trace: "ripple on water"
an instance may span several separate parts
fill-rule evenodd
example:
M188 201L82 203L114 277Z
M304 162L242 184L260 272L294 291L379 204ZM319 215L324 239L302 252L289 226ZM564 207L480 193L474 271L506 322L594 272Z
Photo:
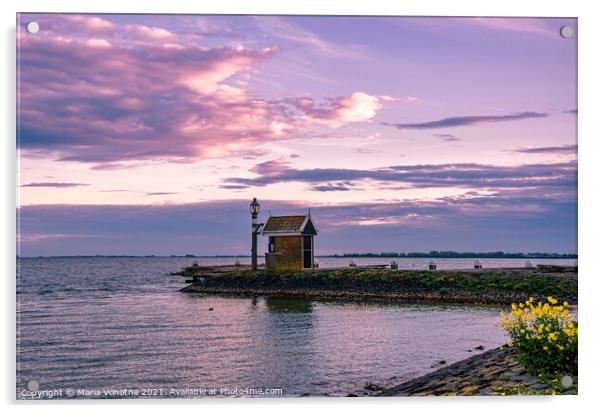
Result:
M258 387L283 388L285 396L330 394L341 395L360 390L368 383L385 385L410 379L433 370L432 365L439 360L457 361L471 355L466 351L480 345L490 349L506 341L496 325L500 308L385 303L341 302L298 299L224 297L181 294L177 290L181 284L164 275L190 263L182 259L73 259L22 259L18 317L18 387L32 379L40 380L41 388L57 387L85 389L156 386L175 388L204 387Z

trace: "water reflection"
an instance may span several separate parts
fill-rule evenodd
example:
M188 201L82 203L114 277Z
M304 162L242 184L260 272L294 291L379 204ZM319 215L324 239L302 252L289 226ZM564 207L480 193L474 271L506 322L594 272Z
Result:
M270 312L277 313L311 313L313 308L313 301L310 299L295 298L277 297L266 297L265 301L267 308Z
M306 387L307 380L315 374L316 367L320 362L320 356L314 344L316 331L314 324L313 304L312 300L304 299L289 299L281 297L263 297L258 299L258 309L261 305L264 310L258 313L256 319L255 345L260 349L265 363L260 373L255 375L255 382L263 386L280 388L284 389L284 395L299 394L297 389Z

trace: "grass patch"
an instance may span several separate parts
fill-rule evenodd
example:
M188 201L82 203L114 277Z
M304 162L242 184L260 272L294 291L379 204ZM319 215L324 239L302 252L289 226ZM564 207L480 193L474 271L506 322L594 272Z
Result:
M403 271L387 269L340 268L336 269L322 269L310 271L289 271L266 275L263 271L254 271L246 270L207 280L207 286L230 288L266 288L368 292L395 293L417 293L452 296L461 295L499 297L498 302L511 302L521 298L554 296L573 304L577 299L577 274L547 274L525 271L484 271L480 272L466 271L442 271L408 270Z

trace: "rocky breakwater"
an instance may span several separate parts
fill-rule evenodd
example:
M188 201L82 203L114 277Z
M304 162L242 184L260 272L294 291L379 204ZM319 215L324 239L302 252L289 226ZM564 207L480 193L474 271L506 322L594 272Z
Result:
M505 346L500 349L494 349L453 364L418 378L379 392L375 396L385 397L404 396L438 396L511 395L542 395L565 394L577 394L577 378L547 377L530 375L517 361L512 348Z
M542 273L535 271L505 271L493 270L471 271L420 271L354 268L356 269L324 269L308 271L267 274L261 271L255 272L242 269L233 272L225 270L216 275L213 271L198 271L199 281L186 286L180 291L216 294L289 296L299 296L323 298L373 300L430 301L469 303L507 304L524 301L532 296L543 301L550 295L573 304L577 304L577 274L566 274Z

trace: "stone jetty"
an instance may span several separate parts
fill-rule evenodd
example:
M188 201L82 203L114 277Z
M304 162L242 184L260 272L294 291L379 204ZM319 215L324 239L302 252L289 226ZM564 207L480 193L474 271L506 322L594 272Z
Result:
M562 301L577 305L577 274L573 272L546 272L535 269L524 270L510 269L448 270L407 270L357 267L349 268L335 268L269 273L262 271L252 271L245 267L208 267L192 266L173 274L184 276L189 283L181 292L232 295L310 297L317 298L363 300L410 301L429 301L472 304L507 304L524 301L532 296L538 300L545 300L551 295Z

